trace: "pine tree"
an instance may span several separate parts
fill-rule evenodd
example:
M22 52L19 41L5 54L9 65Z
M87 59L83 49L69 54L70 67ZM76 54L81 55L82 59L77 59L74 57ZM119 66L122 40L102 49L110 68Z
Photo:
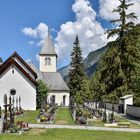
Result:
M118 0L120 1L120 5L115 9L112 11L118 13L120 15L118 19L115 19L110 22L114 23L119 24L119 27L115 29L112 29L107 31L108 33L108 38L113 36L116 35L118 35L122 40L122 38L127 32L127 31L131 30L134 26L134 23L130 21L137 19L135 18L137 18L135 15L135 13L131 13L127 14L127 12L126 12L129 7L133 5L133 3L127 3L126 0Z
M134 24L132 21L136 19L135 13L128 13L127 15L127 10L131 5L132 7L133 3L127 3L127 1L125 0L118 0L120 1L120 5L115 9L114 8L113 12L117 12L120 15L119 18L111 21L112 23L116 23L120 26L118 28L114 29L108 30L108 38L115 35L118 35L118 39L114 42L112 42L110 47L107 53L111 52L110 53L110 54L105 56L104 59L106 63L107 69L107 71L102 71L107 74L108 79L105 82L109 81L108 82L109 87L106 89L109 94L110 100L114 103L112 99L112 98L116 99L126 94L130 94L132 91L128 90L130 89L129 86L131 74L133 72L134 68L132 65L133 61L129 61L128 57L134 58L135 60L135 54L131 52L130 49L130 44L132 45L131 50L132 48L134 53L135 47L133 47L134 43L130 42L133 40L129 37L131 36L128 37L128 32L134 28ZM110 66L110 62L112 62L112 66Z
M70 94L71 98L73 98L75 103L81 104L86 100L88 95L90 94L89 91L89 85L87 80L86 75L84 71L84 67L83 63L82 52L80 47L80 43L77 35L76 38L74 42L74 46L72 51L71 54L71 61L70 66L71 68L68 76L69 78L68 85L70 89Z
M114 36L114 35L118 35L119 39L118 46L120 50L117 50L120 52L118 52L120 56L121 62L122 60L121 64L122 62L121 66L125 65L123 63L124 58L125 60L124 56L125 58L124 54L126 51L126 47L125 49L126 44L125 43L125 39L124 37L128 32L129 31L134 28L134 23L132 21L137 19L137 16L136 18L135 13L128 13L127 15L127 11L130 6L135 5L132 3L128 3L127 0L119 0L120 4L117 8L112 11L113 12L115 12L119 14L119 18L117 19L112 20L111 23L113 23L118 25L120 26L114 29L111 29L107 31L108 35L108 38Z
M133 5L132 3L127 5L126 0L119 0L121 4L114 11L114 12L118 12L120 16L120 18L112 21L114 23L119 22L119 28L115 29L108 30L108 38L117 34L118 35L118 39L116 41L108 43L107 47L108 49L103 56L101 61L92 80L92 86L91 90L95 97L98 98L102 98L105 96L108 98L105 100L108 100L113 103L117 102L120 97L127 94L135 94L134 85L135 82L135 88L136 90L138 86L136 81L136 77L138 77L138 71L140 71L139 64L138 65L140 58L140 51L137 46L136 43L138 39L138 32L134 31L135 29L134 23L129 21L131 19L136 19L136 17L133 13L127 14L126 10L127 10L129 6Z
M126 66L129 66L128 69L127 68L125 72L128 78L128 86L131 93L132 94L134 95L134 103L136 106L140 106L140 62L139 64L140 60L140 25L136 25L134 29L130 31L129 32L127 36L128 36L128 37L125 43L127 44L127 54L124 55L127 56L127 62Z

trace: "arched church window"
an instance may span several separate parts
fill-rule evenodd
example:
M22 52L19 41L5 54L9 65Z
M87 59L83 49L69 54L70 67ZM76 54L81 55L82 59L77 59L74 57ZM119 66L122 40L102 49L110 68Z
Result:
M48 58L48 65L51 65L51 58Z
M45 65L51 65L51 58L50 57L46 57L45 60Z
M11 89L10 91L10 95L14 95L13 96L16 94L16 90L15 89Z

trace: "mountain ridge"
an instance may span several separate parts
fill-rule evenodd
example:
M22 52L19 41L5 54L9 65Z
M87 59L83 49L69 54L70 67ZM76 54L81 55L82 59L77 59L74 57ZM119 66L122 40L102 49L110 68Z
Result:
M84 60L83 63L84 63L85 71L90 79L91 75L92 76L95 71L99 61L103 53L106 51L107 47L105 46L97 50L90 52ZM67 81L68 77L68 74L70 69L70 65L68 65L63 67L59 69L58 70L58 71L61 75L64 80Z

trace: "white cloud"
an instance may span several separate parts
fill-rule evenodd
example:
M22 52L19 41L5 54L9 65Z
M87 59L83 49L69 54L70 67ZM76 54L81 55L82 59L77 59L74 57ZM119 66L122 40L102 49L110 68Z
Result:
M23 28L22 31L23 34L33 38L35 39L33 40L28 41L28 44L38 46L42 46L45 38L47 37L48 33L48 25L44 23L40 23L37 27L34 28L28 27ZM54 29L53 28L49 29L49 30L53 32L58 32Z
M44 23L40 23L36 28L26 27L22 29L22 32L26 35L34 38L45 39L47 35L48 30L48 26Z
M107 41L106 35L103 33L105 33L105 29L102 27L100 23L96 21L96 13L93 8L92 8L90 3L89 0L75 0L75 2L72 6L72 10L73 10L76 16L76 20L74 22L70 21L67 22L61 25L60 30L58 33L56 38L55 39L56 42L55 45L59 58L59 62L65 61L68 65L68 63L70 59L70 54L73 47L73 43L76 35L77 33L79 35L80 43L81 49L82 47L83 56L86 57L89 52L95 50L96 50L106 45Z
M80 21L85 17L89 17L94 20L95 20L96 14L96 13L92 8L89 1L87 0L75 0L75 2L72 6L72 8L76 15L78 21L79 19Z
M72 9L75 14L75 21L68 21L60 26L60 30L57 34L56 38L53 40L55 40L55 44L54 45L58 54L58 61L59 67L63 66L64 65L69 64L70 60L70 54L73 47L73 43L76 35L78 34L80 42L80 45L82 49L83 55L83 57L86 57L88 53L94 50L96 50L104 46L105 46L108 41L107 39L107 35L105 34L105 30L101 25L96 19L97 14L90 4L89 0L75 0L75 2L72 6ZM45 23L41 23L35 28L30 28L32 27L24 28L22 31L24 34L34 38L41 39L35 44L38 46L42 45L43 41L47 34L48 27ZM56 30L52 29L50 30L54 31Z
M46 24L42 23L40 23L36 29L39 37L42 39L45 39L47 35L48 31L48 26Z
M32 41L28 41L28 42L30 45L34 45L35 43L35 41L31 40Z
M30 27L25 27L27 28L22 29L22 31L24 34L35 38L36 36L37 38L37 34L36 30L35 30Z
M99 0L100 8L100 9L99 13L102 18L106 20L110 20L115 19L119 16L117 13L112 13L113 9L114 9L120 4L119 0ZM137 14L135 15L139 17L137 18L139 19L135 20L135 23L139 23L140 21L140 13L139 15L140 11L140 0L129 0L130 3L134 3L134 5L128 8L128 13L133 12Z

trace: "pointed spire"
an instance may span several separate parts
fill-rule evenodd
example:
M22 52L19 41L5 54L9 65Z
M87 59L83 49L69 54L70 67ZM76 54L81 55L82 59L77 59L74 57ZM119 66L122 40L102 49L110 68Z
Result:
M42 48L39 54L42 55L56 55L57 56L56 52L55 51L54 47L51 40L49 28L48 26L48 33L47 37L44 41L43 47Z

